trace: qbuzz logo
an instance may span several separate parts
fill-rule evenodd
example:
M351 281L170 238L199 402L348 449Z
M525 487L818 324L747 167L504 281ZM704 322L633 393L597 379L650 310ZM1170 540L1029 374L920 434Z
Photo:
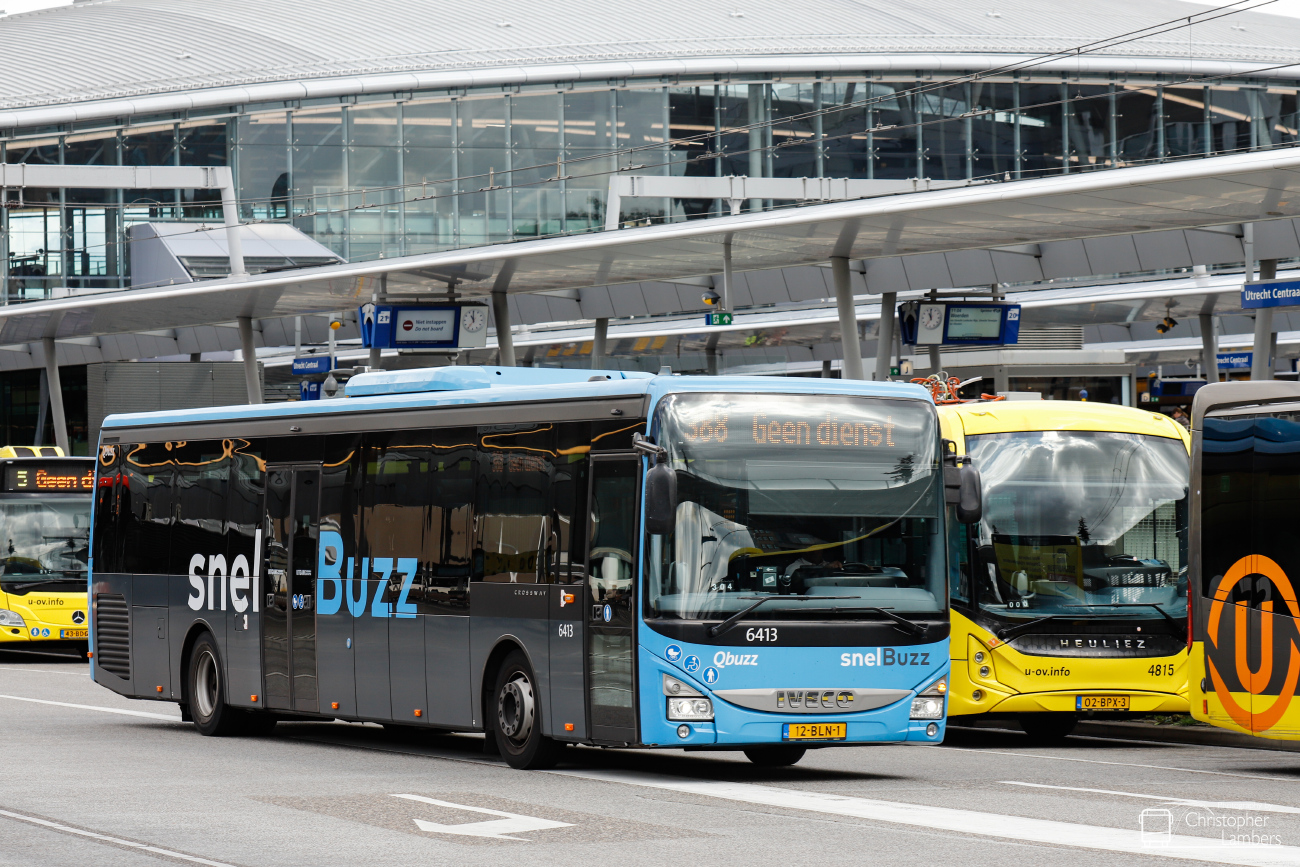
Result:
M1247 708L1238 704L1211 654L1206 655L1207 670L1216 695L1228 716L1242 728L1257 732L1268 731L1280 721L1294 697L1297 684L1300 680L1300 649L1293 638L1286 639L1284 658L1278 660L1274 640L1273 601L1263 601L1259 631L1259 669L1252 670L1249 661L1248 606L1233 604L1233 632L1231 646L1236 677L1243 689L1253 697L1263 696L1272 678L1275 664L1280 663L1286 667L1285 679L1275 700L1266 706L1263 701L1252 700ZM1213 592L1207 626L1207 637L1214 650L1222 652L1220 638L1224 609L1234 588L1252 576L1262 576L1271 584L1293 613L1300 612L1295 590L1289 578L1279 564L1264 555L1246 555L1234 563L1218 581ZM1286 616L1287 611L1275 612Z
M728 651L718 651L713 658L713 664L719 668L724 668L730 666L758 666L759 662L759 658L757 654L735 654Z

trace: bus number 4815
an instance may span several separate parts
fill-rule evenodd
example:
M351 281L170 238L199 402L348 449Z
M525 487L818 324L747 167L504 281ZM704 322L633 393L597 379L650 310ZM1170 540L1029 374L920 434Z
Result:
M1158 664L1153 665L1148 669L1148 673L1153 676L1172 676L1175 672L1175 665L1172 663Z

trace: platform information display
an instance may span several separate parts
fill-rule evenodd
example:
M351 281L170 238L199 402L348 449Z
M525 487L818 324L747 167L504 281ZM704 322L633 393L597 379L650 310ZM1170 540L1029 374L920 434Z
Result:
M917 345L1005 345L1018 343L1020 312L1020 305L997 302L964 302L914 301L899 305L900 334L904 344Z

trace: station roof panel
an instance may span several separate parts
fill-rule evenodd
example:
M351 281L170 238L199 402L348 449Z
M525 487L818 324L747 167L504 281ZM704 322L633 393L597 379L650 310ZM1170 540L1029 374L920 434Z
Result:
M967 68L989 68L1001 58L1066 51L1160 22L1210 13L1206 6L1169 0L1096 0L1075 6L1047 0L1008 0L994 4L972 4L955 0L810 0L795 15L785 0L678 0L617 6L595 0L565 0L550 4L321 0L230 0L217 4L192 0L100 0L0 19L0 110L126 99L118 115L164 110L160 95L242 87L242 94L223 94L224 104L372 92L562 80L779 70L791 58L807 60L805 71L860 73L865 69L905 73L935 67L946 54L972 58ZM1142 58L1175 61L1182 67L1152 66L1149 71L1191 71L1215 63L1230 64L1238 73L1300 61L1300 21L1261 13L1241 13L1105 49L1109 71L1140 71ZM325 91L302 85L288 97L272 84L335 81ZM1069 59L1072 71L1096 71L1086 56ZM1294 71L1272 69L1261 74L1295 77Z

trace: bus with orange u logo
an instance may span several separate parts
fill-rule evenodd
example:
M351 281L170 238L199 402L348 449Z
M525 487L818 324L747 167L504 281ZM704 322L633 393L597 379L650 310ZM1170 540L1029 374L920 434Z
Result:
M1193 716L1210 724L1274 739L1300 739L1300 702L1295 701L1300 678L1300 609L1296 582L1300 574L1300 436L1300 383L1268 381L1212 384L1197 392L1193 406L1193 452L1189 558L1190 616L1189 695Z

